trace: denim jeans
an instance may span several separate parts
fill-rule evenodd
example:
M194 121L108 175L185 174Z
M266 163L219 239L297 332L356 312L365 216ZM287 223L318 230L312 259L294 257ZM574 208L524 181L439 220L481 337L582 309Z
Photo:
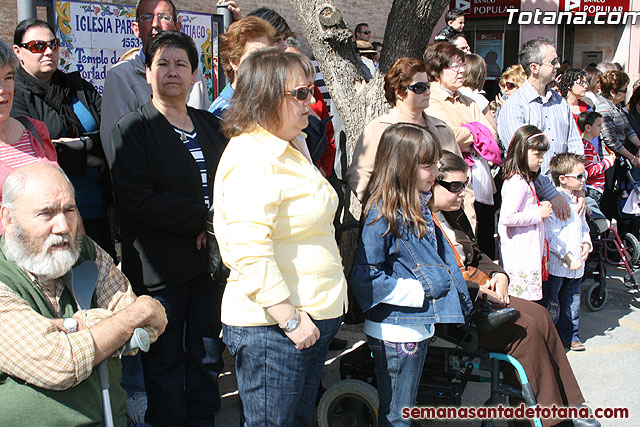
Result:
M127 393L127 397L131 397L138 393L143 393L146 391L144 381L143 370L140 353L139 351L137 355L131 356L124 356L121 358L122 368L122 376L121 385Z
M379 400L378 417L378 427L411 426L411 419L402 419L402 408L414 406L428 347L428 340L417 342L398 343L380 340L367 335L368 344L374 355Z
M242 401L245 427L264 427L268 426L281 427L300 427L311 426L314 418L316 398L329 345L342 323L342 316L334 319L320 320L313 320L320 332L320 339L308 349L297 350L292 342L277 325L244 327L223 325L223 338L228 347L230 353L236 357L235 363L239 393Z
M224 346L219 337L221 328L220 315L221 296L224 288L216 284L206 273L190 281L180 285L152 292L151 295L165 307L168 323L165 331L151 347L150 351L142 356L148 403L145 421L155 427L162 426L213 426L215 413L221 405L218 387L218 376L223 368L222 353Z
M565 346L569 346L571 342L579 340L580 295L581 291L582 278L571 279L550 275L548 280L543 283L543 298L538 302L542 305L547 308L555 325L562 342Z

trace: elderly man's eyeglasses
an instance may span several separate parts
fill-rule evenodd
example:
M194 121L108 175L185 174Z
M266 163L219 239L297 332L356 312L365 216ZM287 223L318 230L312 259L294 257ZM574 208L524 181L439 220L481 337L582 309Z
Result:
M26 49L35 54L44 53L48 46L53 52L58 51L60 45L60 41L57 37L49 41L33 40L25 43L21 43L17 46L19 46Z
M406 85L406 89L411 91L417 94L422 94L426 92L426 91L430 89L430 83L426 82L418 82L407 86Z
M463 182L464 181L449 181L451 182L440 180L436 180L437 183L452 193L459 193L463 191L467 186L469 182L469 181L468 177L467 180Z
M305 101L308 97L309 95L313 95L314 93L314 85L309 85L311 86L305 86L297 87L290 91L286 91L284 95L289 95L300 101Z
M452 64L446 68L453 70L451 71L459 72L465 69L465 64L464 62L460 62L458 63Z
M147 14L142 14L138 16L137 20L141 23L149 23L153 21L155 15L161 21L163 21L167 23L170 23L174 21L174 17L168 14L160 13L156 15L149 13Z

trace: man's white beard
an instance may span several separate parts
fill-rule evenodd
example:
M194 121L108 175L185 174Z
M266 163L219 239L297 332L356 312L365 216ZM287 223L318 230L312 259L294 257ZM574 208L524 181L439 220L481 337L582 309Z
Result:
M5 233L5 239L4 252L7 259L16 263L20 268L31 273L42 280L50 280L58 278L69 272L77 260L81 250L82 235L78 232L74 241L71 234L62 235L57 235L51 234L45 242L41 251L36 254L30 246L29 237L20 224L16 224L16 230L12 233ZM60 249L54 250L49 255L49 250L53 245L57 245L70 242L70 247L67 249Z

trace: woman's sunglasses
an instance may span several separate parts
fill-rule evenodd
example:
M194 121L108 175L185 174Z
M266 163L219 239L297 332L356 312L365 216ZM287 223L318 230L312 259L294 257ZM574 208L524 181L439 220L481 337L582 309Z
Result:
M417 94L422 94L428 90L430 89L430 83L426 82L419 82L406 86L406 89L411 91Z
M285 95L289 95L300 101L305 101L308 97L309 95L313 95L314 93L314 85L309 85L311 86L303 86L295 88L293 90L285 92Z
M48 46L53 52L58 51L60 45L60 41L57 37L49 41L33 40L25 43L21 43L17 46L19 46L26 49L35 54L44 53Z
M516 88L516 84L512 82L505 82L505 86L508 90L512 90Z
M469 182L469 181L468 177L467 180L463 182L461 181L449 181L451 182L440 180L436 180L437 183L452 193L459 193L464 190L467 186Z

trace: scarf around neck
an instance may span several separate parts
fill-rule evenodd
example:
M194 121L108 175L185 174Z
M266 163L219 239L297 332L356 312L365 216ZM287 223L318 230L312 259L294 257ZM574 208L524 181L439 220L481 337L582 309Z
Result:
M70 137L74 137L81 136L85 131L72 106L77 91L82 89L78 79L74 78L77 72L67 74L57 69L53 74L49 85L42 82L27 72L20 66L17 71L17 79L22 81L27 87L30 92L43 99L45 103L59 115L65 130L65 136Z

